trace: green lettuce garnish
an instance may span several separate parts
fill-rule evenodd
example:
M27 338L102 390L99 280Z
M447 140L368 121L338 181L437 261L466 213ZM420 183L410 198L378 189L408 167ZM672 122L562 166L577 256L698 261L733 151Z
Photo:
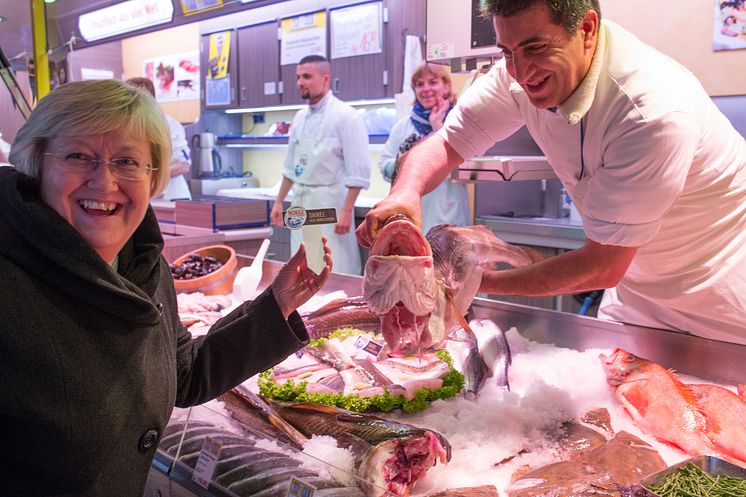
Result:
M464 375L454 368L451 356L446 350L438 350L435 355L450 367L450 373L444 377L442 386L436 389L423 388L417 391L413 399L408 401L403 395L393 395L386 389L383 394L367 397L356 394L345 395L341 393L308 393L306 389L308 381L301 381L297 383L291 379L281 385L275 384L271 379L271 369L260 373L258 382L261 395L278 401L297 402L314 402L337 407L355 412L364 412L374 410L389 412L394 409L399 408L406 412L417 412L426 409L430 403L436 400L452 398L460 392L464 385ZM351 328L336 329L328 338L338 338L342 340L348 337L365 333L364 331ZM325 339L311 340L311 346L320 347Z

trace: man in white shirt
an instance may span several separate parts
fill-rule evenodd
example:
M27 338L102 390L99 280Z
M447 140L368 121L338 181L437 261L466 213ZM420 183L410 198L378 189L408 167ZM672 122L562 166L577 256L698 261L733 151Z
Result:
M271 212L271 222L277 226L283 226L283 201L292 187L292 205L307 209L336 208L338 221L335 225L322 225L322 232L327 238L334 262L333 272L360 275L362 269L359 249L354 232L354 205L360 191L369 187L370 169L367 131L363 120L353 108L336 98L330 90L331 75L330 64L323 56L312 55L302 58L296 69L297 85L303 99L308 100L308 107L301 109L294 117L290 130L288 154L284 164L282 182ZM291 230L291 254L296 252L302 240L302 230Z
M489 272L482 280L481 292L503 295L547 296L606 288L599 316L644 326L688 332L705 337L746 344L746 146L743 138L718 110L695 77L676 62L648 46L616 24L601 19L598 0L574 0L553 5L549 0L486 0L485 9L492 17L503 57L489 73L476 81L449 115L442 130L410 152L389 197L371 211L357 233L362 244L369 243L385 220L395 213L404 213L419 223L420 198L466 158L481 154L494 143L507 137L525 124L569 193L582 217L587 240L583 247L516 269Z
M174 118L164 113L165 118L170 130L171 139L172 155L169 165L169 171L170 179L161 197L166 200L191 200L191 195L185 175L190 171L191 164L190 151L186 136L184 127ZM146 90L155 98L155 88L153 83L149 78L136 77L126 80L129 84L140 87Z

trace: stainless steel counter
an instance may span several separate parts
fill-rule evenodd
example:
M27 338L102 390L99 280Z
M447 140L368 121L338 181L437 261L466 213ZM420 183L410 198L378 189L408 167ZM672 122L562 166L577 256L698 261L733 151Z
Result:
M483 215L476 218L476 224L486 225L502 239L509 243L545 247L563 249L575 249L581 247L585 242L585 236L582 226L569 218L563 218L559 219L538 217L510 217L490 215Z

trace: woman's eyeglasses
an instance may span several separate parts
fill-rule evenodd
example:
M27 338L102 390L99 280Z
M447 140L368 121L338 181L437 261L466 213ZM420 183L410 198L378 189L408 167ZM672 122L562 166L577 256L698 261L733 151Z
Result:
M159 169L133 158L117 158L108 160L98 159L79 153L59 154L61 153L43 153L42 155L48 156L57 159L58 163L66 169L76 172L86 172L94 170L102 164L107 165L114 175L122 179L137 181L144 180L150 172Z

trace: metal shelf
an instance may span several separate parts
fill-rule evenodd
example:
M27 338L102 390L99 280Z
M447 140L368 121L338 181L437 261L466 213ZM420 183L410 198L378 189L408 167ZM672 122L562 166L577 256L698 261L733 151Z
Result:
M557 177L544 156L527 156L515 157L493 156L483 156L473 158L463 163L452 175L453 179L467 182L478 181L507 181L552 179Z
M264 136L242 135L225 135L217 137L217 144L224 146L244 148L262 148L285 147L288 143L288 136ZM370 145L377 145L384 144L388 138L389 134L373 134L368 136Z

